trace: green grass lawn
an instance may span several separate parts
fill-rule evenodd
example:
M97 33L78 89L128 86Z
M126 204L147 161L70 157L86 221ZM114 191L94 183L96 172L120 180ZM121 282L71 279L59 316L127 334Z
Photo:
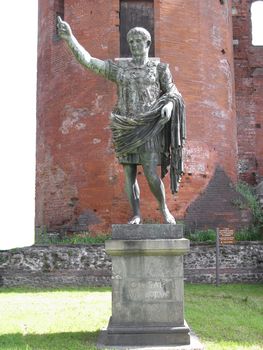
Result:
M186 285L185 298L185 307L186 319L195 333L199 336L202 342L206 345L206 349L213 350L225 349L228 350L232 349L245 350L256 350L263 349L263 285L243 285L238 284L234 285L223 285L219 287L208 285Z
M111 292L109 288L78 288L48 289L12 288L8 289L0 288L0 350L62 350L66 349L73 350L95 349L95 344L100 329L106 326L111 312ZM208 350L225 349L263 350L263 285L226 285L218 287L207 285L186 285L185 292L185 302L186 320Z

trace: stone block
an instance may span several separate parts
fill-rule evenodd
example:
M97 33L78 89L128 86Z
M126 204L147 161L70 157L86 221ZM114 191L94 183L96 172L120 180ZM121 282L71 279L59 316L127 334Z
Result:
M107 329L100 338L101 346L155 346L190 345L190 331L184 319L184 292L183 255L189 252L189 240L182 238L175 238L163 239L166 235L177 237L178 233L183 233L183 228L178 225L113 225L113 240L107 241L105 245L106 251L112 258L112 315ZM140 239L137 237L152 237L155 232L155 239ZM115 239L123 235L124 239Z
M183 225L156 224L139 225L123 224L116 224L112 226L112 239L131 240L155 239L176 239L183 238Z

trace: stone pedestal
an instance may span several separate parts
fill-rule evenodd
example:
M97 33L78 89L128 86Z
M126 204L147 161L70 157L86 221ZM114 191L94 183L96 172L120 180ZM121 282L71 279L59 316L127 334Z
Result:
M189 251L189 241L183 238L183 227L179 225L113 225L112 240L106 242L106 251L112 258L112 313L107 330L103 331L99 340L99 347L145 347L152 346L165 347L190 344L190 331L184 319L184 293L183 270L183 255Z

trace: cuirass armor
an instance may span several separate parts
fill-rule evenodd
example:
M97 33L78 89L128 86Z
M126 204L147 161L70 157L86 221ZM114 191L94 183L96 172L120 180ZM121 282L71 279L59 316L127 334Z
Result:
M118 101L114 112L134 119L138 114L147 112L160 96L161 92L157 67L158 63L156 62L150 61L145 65L141 67L134 66L133 63L128 61L121 64L117 74L118 97Z
M117 103L111 114L111 127L113 131L115 139L115 149L125 148L117 154L119 162L123 164L143 164L142 158L147 153L155 154L158 164L163 165L167 163L169 156L170 135L167 134L167 128L162 128L157 132L153 134L154 125L159 123L153 123L149 121L149 117L154 116L154 110L158 101L164 96L163 106L170 101L174 101L181 96L175 86L168 65L155 60L150 60L144 65L140 66L136 65L129 59L122 59L114 61L110 60L106 61L105 71L102 73L106 78L114 82L117 86L118 98ZM139 129L135 128L135 132L130 140L132 126L137 124L129 124L129 119L138 119L145 128L140 133ZM134 140L135 144L125 151L130 141ZM143 122L143 118L147 118L148 124ZM159 111L158 119L161 117L161 112ZM122 141L124 137L128 137L126 141ZM150 137L145 136L149 131ZM115 118L120 122L118 124ZM151 113L147 117L147 113Z

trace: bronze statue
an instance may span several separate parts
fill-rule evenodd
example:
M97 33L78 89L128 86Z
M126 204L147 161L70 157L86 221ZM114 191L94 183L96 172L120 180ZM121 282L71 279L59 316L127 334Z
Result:
M118 60L108 60L104 61L93 57L80 45L74 36L68 23L58 18L58 33L67 43L77 60L85 67L117 84L118 100L110 118L110 122L115 150L119 161L124 168L127 195L134 215L128 223L133 224L138 224L142 222L140 210L140 192L137 180L137 165L142 165L148 184L160 207L165 223L176 224L175 219L166 205L164 185L157 172L157 166L161 164L161 176L164 177L167 172L167 168L170 166L171 189L172 193L177 192L183 170L182 149L185 139L185 120L184 103L181 95L174 84L168 65L149 58L148 54L151 42L151 37L148 31L140 27L135 27L128 32L127 39L132 55L132 59Z

